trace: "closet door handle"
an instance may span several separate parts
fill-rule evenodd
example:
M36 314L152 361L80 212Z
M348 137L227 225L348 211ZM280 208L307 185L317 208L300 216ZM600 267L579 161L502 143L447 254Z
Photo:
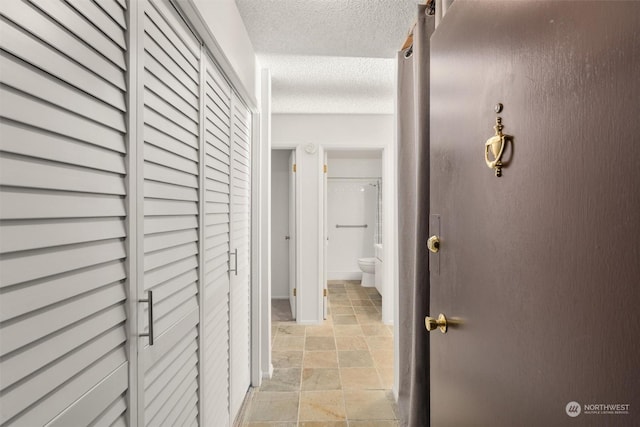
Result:
M140 299L139 302L148 303L148 333L141 333L139 336L143 337L146 336L148 337L148 341L150 346L154 345L154 339L153 316L153 291L149 290L147 293L148 296L147 299Z
M233 251L235 252L231 252L230 255L234 255L234 269L230 268L229 272L234 272L237 277L238 273L238 252L237 248Z

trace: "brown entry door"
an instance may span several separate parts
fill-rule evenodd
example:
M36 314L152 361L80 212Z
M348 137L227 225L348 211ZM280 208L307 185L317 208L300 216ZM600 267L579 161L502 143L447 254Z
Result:
M640 426L640 2L466 2L457 0L431 38L431 233L441 235L440 251L431 255L431 317L443 313L450 319L448 333L430 332L431 426ZM493 135L497 116L501 117L505 134L513 136L504 153L502 176L498 178L485 162L485 141ZM502 113L493 111L497 103L504 104Z

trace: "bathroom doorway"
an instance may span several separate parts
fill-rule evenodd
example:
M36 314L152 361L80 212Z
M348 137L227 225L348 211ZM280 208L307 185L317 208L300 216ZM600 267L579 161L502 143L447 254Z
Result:
M376 249L382 249L382 150L326 150L326 170L325 174L324 197L325 276L326 280L342 280L361 281L363 277L361 266L366 265L366 272L364 285L369 287L374 286L372 266L376 257ZM382 289L377 290L382 294Z
M342 177L328 177L327 190L327 261L327 280L361 280L363 276L357 260L369 259L372 264L375 257L374 245L380 243L380 216L379 211L380 187L381 177L364 178ZM367 287L374 284L365 280Z
M296 184L294 171L296 150L272 149L271 180L271 284L272 309L277 318L283 321L296 319L296 300L294 296L296 284Z
M394 374L393 366L394 354L393 327L383 320L383 273L382 269L383 221L383 150L335 150L327 149L325 160L326 168L323 190L324 207L323 212L325 249L324 262L325 285L328 292L327 302L329 319L337 336L345 333L349 338L337 341L340 369L346 370L345 376L357 373L362 377L360 381L369 389L389 390L393 388ZM355 365L350 365L353 358Z

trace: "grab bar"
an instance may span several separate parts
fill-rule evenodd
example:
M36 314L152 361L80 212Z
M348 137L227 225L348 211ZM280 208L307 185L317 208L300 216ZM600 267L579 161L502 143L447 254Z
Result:
M342 225L338 224L337 223L336 228L368 228L368 226L367 224L361 225Z

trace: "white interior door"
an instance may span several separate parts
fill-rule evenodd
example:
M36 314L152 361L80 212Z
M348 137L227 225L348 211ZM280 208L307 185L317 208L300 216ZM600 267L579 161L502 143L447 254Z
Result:
M296 288L297 276L296 260L297 254L297 241L296 224L297 220L296 215L296 175L295 171L296 159L296 152L292 149L289 159L289 246L289 297L292 317L295 321L297 317L296 304L296 297L294 294Z
M31 2L0 1L0 293L0 425L126 425L128 405L127 304L127 205L126 194L127 171L126 38L125 2L107 1L99 2L35 0Z
M178 425L195 424L198 420L199 377L198 354L199 301L198 294L199 182L200 46L171 5L160 0L146 1L142 2L144 14L144 57L140 58L143 68L144 127L143 131L144 215L144 251L143 258L144 278L139 284L139 298L146 298L153 292L153 304L141 302L141 324L148 334L152 323L154 340L152 346L149 338L140 338L140 367L141 377L138 425ZM150 305L154 310L149 314Z
M201 45L168 0L65 0L0 0L0 250L0 425L195 425L203 420L213 427L231 425L250 384L250 113L238 99L232 100L231 88L210 59L200 62ZM128 71L127 47L139 45L138 68ZM235 251L233 292L229 277L229 252ZM140 24L138 33L128 32L130 19ZM153 303L128 299L132 292ZM128 80L140 89L128 93ZM150 334L136 339L130 334L137 327L135 333Z
M250 112L233 92L231 106L231 231L231 255L232 270L230 290L230 398L231 420L234 420L250 385L251 313L251 261L250 257L251 241L251 119Z
M230 426L229 399L229 290L230 285L229 270L230 232L230 185L231 105L231 89L212 61L207 57L205 62L204 113L204 204L204 253L203 257L204 279L202 308L203 313L202 343L204 350L203 372L205 425L212 426Z

